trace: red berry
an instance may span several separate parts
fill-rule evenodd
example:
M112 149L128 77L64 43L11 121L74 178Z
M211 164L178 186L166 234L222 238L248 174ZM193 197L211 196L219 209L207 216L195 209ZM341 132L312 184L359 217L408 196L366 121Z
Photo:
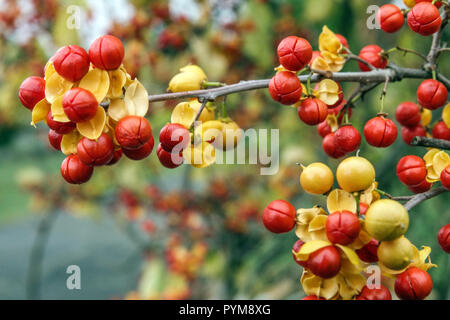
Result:
M263 223L268 230L274 233L284 233L288 232L294 228L295 224L296 213L296 209L288 202L283 200L275 200L270 203L264 210L262 218L263 219Z
M350 153L355 151L359 148L361 141L361 136L359 132L351 125L345 125L340 128L334 133L335 141L338 150L346 153Z
M336 244L347 245L351 243L358 237L360 230L360 223L356 215L351 212L347 211L340 212L336 212L329 215L326 222L326 233L328 238L331 242Z
M298 115L301 120L305 123L309 125L316 125L324 121L328 114L328 109L325 103L319 99L315 98L306 98L301 104L298 108Z
M50 129L48 133L48 139L51 146L56 150L61 150L61 143L63 135L58 133L55 131L51 129Z
M420 269L416 267L411 267L397 276L395 283L395 291L398 297L403 300L422 300L426 298L431 292L433 287L433 283L432 279L427 272Z
M307 296L301 299L302 300L326 300L325 298L314 296L316 295L311 295Z
M409 127L414 127L420 124L421 119L420 108L417 104L410 102L404 102L399 105L398 106L396 110L396 119L401 125Z
M293 71L298 71L302 69L311 61L312 55L312 48L309 42L302 38L294 36L290 36L283 39L278 46L277 51L278 57L280 62L282 66L288 70Z
M92 119L97 113L98 103L94 95L90 91L80 88L73 88L65 93L63 97L62 103L65 113L70 120L75 123L82 122Z
M366 285L367 286L364 286L361 292L356 298L356 300L392 300L392 297L390 292L389 289L382 285L379 285L379 288L375 288L371 289Z
M305 268L307 267L307 261L305 261L297 260L296 256L294 253L298 253L303 245L305 243L301 240L299 240L295 242L292 249L293 252L292 255L295 262L299 265Z
M440 175L440 180L443 187L450 191L450 165L443 170L442 171Z
M333 246L327 246L316 251L311 254L307 262L307 268L315 275L325 279L331 278L335 276L339 273L341 265L341 258L338 250Z
M401 132L403 141L407 144L410 144L414 137L418 136L422 136L425 137L426 135L426 131L424 127L420 124L414 127L402 127L402 128Z
M141 160L147 158L151 153L153 149L154 145L154 140L153 136L151 136L148 142L141 146L140 148L136 149L127 149L123 148L123 152L129 159L134 160Z
M373 66L373 67L383 69L387 66L388 62L388 60L380 54L384 51L379 46L375 45L369 45L365 47L360 51L359 57ZM358 62L359 67L362 71L366 71L364 72L370 71L370 68L362 62Z
M416 186L408 186L408 189L412 192L417 194L420 193L426 192L430 190L432 186L432 184L425 180L423 180L422 183Z
M443 106L447 101L448 96L448 92L445 86L441 82L431 79L423 81L420 85L417 90L417 97L419 104L423 107L428 109L433 110L437 109Z
M359 214L361 215L365 215L369 207L369 205L365 203L361 202L359 204L360 210Z
M389 119L380 116L376 116L378 117L373 118L367 122L364 128L364 135L368 143L373 146L378 147L384 148L391 145L395 142L398 133L397 128L393 121Z
M349 48L349 45L347 40L343 35L339 34L335 34L337 38L338 38L340 42L344 47Z
M166 125L162 128L160 132L159 139L161 146L164 150L170 153L177 146L176 154L180 152L186 148L190 142L190 135L189 130L184 127L183 125L175 123L171 123Z
M435 6L428 2L420 2L415 5L410 11L407 16L407 22L410 28L415 32L419 34L424 36L428 36L438 31L441 27L442 21L439 11Z
M76 124L73 122L59 122L54 120L52 116L51 110L50 110L47 115L46 121L49 128L60 134L66 134L71 132L76 128Z
M326 120L318 124L317 130L319 134L322 138L325 138L328 134L332 133L332 129L329 124L327 120Z
M388 33L393 33L401 29L404 23L404 17L402 12L396 5L390 4L386 4L379 9L377 18L379 22L380 26L382 30Z
M335 134L334 133L330 133L323 139L322 143L322 147L325 153L329 156L335 159L337 159L342 157L346 155L346 153L338 149L336 145L335 138Z
M113 70L119 68L122 63L124 56L124 48L122 42L118 38L111 35L105 35L98 38L90 45L89 50L89 56L93 64L98 68L104 70Z
M372 240L361 248L356 250L355 251L359 258L363 261L369 263L374 263L378 261L378 257L377 252L379 244L379 243L376 239L372 239Z
M286 71L281 71L276 74L270 81L269 86L269 92L274 100L282 104L286 105L290 105L294 104L300 100L302 94L302 90L301 83L297 76L294 73Z
M447 224L440 229L438 233L438 241L443 251L450 254L450 224Z
M420 185L425 179L427 174L427 170L423 159L417 156L413 155L409 155L400 159L397 165L396 170L397 175L401 182L407 186L411 186L412 187Z
M446 140L450 141L450 130L445 123L446 122L440 121L434 127L432 131L432 134L434 138L439 139Z
M42 77L33 76L25 79L20 86L18 91L18 95L22 105L29 109L29 110L33 110L34 106L40 101L45 98L45 81Z
M127 116L121 119L116 126L115 131L116 138L119 144L125 149L131 150L138 149L151 140L152 136L152 129L150 124L147 119L137 116L131 115L133 116Z
M119 150L115 150L113 154L113 157L107 165L110 166L111 166L117 163L121 158L123 153L122 149L117 149Z
M161 143L160 143L157 148L157 156L162 165L167 168L172 169L179 167L183 162L183 157L181 152L177 155L176 153L172 153L165 151L162 147Z
M91 177L93 173L93 167L87 165L81 161L77 155L68 155L64 160L61 165L61 173L63 177L68 183L73 184L81 184L87 182Z
M64 78L72 82L76 82L82 79L85 74L89 71L90 62L89 57L85 50L79 46L73 45L69 45L59 49L52 58L53 64L56 72Z
M86 138L82 138L78 144L77 149L77 154L82 162L88 165L93 166L100 166L108 164L113 158L114 154L114 146L113 142L107 134L103 133L97 140L90 140Z

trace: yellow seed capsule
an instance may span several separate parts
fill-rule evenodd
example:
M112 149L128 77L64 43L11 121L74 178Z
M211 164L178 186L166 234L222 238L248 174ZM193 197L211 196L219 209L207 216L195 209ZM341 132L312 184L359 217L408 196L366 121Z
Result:
M197 145L189 145L183 152L183 156L185 160L185 163L191 164L194 168L205 168L215 163L216 159L215 150L211 144L207 142L202 142Z
M432 119L432 114L431 110L424 108L423 109L421 112L421 123L424 127L429 125Z
M198 139L198 142L202 141L206 141L207 142L212 143L218 139L221 139L222 131L222 127L223 125L221 121L217 120L213 120L211 121L203 122L197 126L196 126L194 131L195 139Z
M392 241L382 241L378 248L377 253L379 260L382 264L390 269L397 270L401 270L407 267L411 262L413 258L414 253L412 243L405 237L404 236Z
M351 157L342 161L339 165L336 172L337 180L340 187L344 190L348 192L352 192L363 191L371 186L375 179L375 170L371 163L367 159L360 157Z
M203 110L198 119L198 121L205 122L209 121L214 120L215 116L214 111L214 107L210 107L207 103L205 107ZM189 100L189 104L191 108L195 111L195 115L199 112L202 105L197 99Z
M408 229L409 225L409 216L407 210L399 202L388 199L382 199L371 204L366 214L365 221L365 229L371 236L380 241L392 241L404 235Z
M306 192L319 195L328 192L332 188L334 180L333 174L329 167L322 163L313 163L308 166L304 168L300 176L300 183L302 187Z
M414 7L416 3L416 1L414 0L403 0L403 1L407 7L408 6L410 8Z
M197 90L201 90L202 84L207 78L205 74L201 68L195 65L189 65L180 69L181 72L177 74L170 80L168 90L172 92L179 92Z
M450 103L448 103L444 108L442 112L442 118L445 124L446 124L449 129L450 127Z
M215 148L221 149L225 151L233 149L238 145L242 138L242 131L235 121L228 120L226 121L222 121L222 134L215 140L213 144Z

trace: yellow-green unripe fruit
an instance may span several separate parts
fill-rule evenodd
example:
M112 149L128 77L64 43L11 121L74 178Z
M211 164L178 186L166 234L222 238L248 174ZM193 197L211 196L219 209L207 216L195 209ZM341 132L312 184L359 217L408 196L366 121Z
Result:
M407 210L397 201L386 199L376 201L372 204L367 211L365 219L365 229L374 239L381 241L392 241L404 235L408 229L409 225L409 216Z
M372 164L366 159L362 157L349 157L341 162L338 167L336 171L336 175L337 181L340 187L344 190L348 192L354 192L361 191L365 190L371 186L375 179L375 170Z
M414 254L413 247L410 241L403 236L395 240L382 242L381 243L378 248L377 253L380 262L385 266L393 270L401 270L407 267L411 263Z

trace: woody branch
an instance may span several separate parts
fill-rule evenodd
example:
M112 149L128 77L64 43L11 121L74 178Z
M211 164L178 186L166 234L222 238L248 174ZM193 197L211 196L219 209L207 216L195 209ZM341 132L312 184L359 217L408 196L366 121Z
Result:
M406 79L425 79L430 77L430 72L420 69L404 68L392 64L386 69L376 69L369 72L354 72L318 73L315 71L311 78L311 82L315 83L327 78L340 82L349 82L365 84L374 83L384 83L387 77L390 82L397 82ZM268 88L270 79L263 79L261 80L251 80L209 89L152 95L149 96L149 101L153 102L192 98L197 98L201 101L213 101L220 97L236 93ZM450 81L442 75L439 75L444 79L443 83L450 90ZM309 75L303 75L298 77L302 83L306 83Z
M422 68L418 69L401 67L391 62L386 69L377 69L368 64L371 70L368 72L326 72L315 70L311 70L313 76L306 75L298 76L301 82L306 83L310 77L310 83L317 83L324 79L331 79L342 83L346 82L359 83L360 85L354 95L364 94L374 89L381 83L388 83L401 81L404 79L426 79L434 76L440 81L450 90L450 80L437 71L437 60L440 54L448 49L441 46L441 40L443 32L448 23L450 8L446 6L442 14L442 18L443 22L440 31L433 35L432 43L429 52L427 56L414 52L424 58L425 62ZM198 118L208 101L214 101L218 98L232 94L268 88L270 79L242 81L236 84L224 85L209 89L172 93L158 94L149 96L149 102L155 102L191 98L197 98L202 104L196 118ZM430 199L448 191L443 186L429 191L411 196L399 197L406 201L405 207L409 210L426 200ZM422 137L415 137L411 145L427 147L433 147L450 150L450 143L447 141ZM363 62L358 56L348 52L347 59ZM413 51L397 47L397 49L406 53Z

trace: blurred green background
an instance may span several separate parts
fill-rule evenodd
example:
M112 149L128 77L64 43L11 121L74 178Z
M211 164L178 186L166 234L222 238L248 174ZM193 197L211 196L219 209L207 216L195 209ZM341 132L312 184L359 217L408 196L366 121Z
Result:
M62 45L77 44L87 48L92 40L105 33L116 35L124 42L126 51L124 66L141 81L151 94L164 92L171 77L186 63L196 63L205 70L210 80L230 83L271 77L278 62L275 55L277 43L288 34L306 37L317 51L317 40L323 25L347 37L352 51L356 53L365 45L375 43L387 50L397 45L427 53L432 39L418 36L406 27L394 35L366 28L367 6L389 2L369 0L322 0L306 1L290 0L191 0L153 1L137 0L91 1L37 0L29 1L1 0L0 8L0 299L42 298L47 299L172 299L179 298L218 299L225 298L298 299L304 296L299 281L302 269L291 258L291 247L296 239L294 234L275 236L264 229L259 216L266 204L277 198L290 199L298 209L324 203L324 199L304 194L298 183L299 170L295 163L325 162L335 170L338 162L327 158L320 147L321 139L316 130L301 123L292 108L273 103L266 90L228 96L229 115L243 128L280 128L280 170L277 176L260 176L258 166L232 166L218 165L199 170L184 166L171 171L161 167L154 153L148 160L136 163L123 158L115 168L99 168L90 182L80 187L66 186L59 175L59 166L65 156L48 148L46 128L42 125L33 129L29 111L22 107L17 97L17 90L22 80L31 75L42 75L45 62ZM435 238L440 227L450 222L449 194L444 195L417 206L411 213L411 225L407 235L417 247L424 245L432 247L431 259L440 267L429 271L435 283L431 299L450 299L450 258L439 247ZM410 192L397 180L394 164L405 154L423 155L426 150L407 146L399 138L389 149L375 149L363 142L360 154L371 160L376 169L380 188L395 195L406 195ZM389 84L385 109L392 116L397 105L404 100L414 101L419 79ZM351 122L361 131L365 122L377 113L381 88L377 88L358 104ZM171 110L177 102L151 103L149 117L155 135L169 121ZM66 268L77 264L81 269L81 290L68 290ZM403 67L420 67L421 61L417 56L394 53L390 58ZM448 58L442 54L439 63L441 72L447 76L450 66ZM79 14L80 29L68 27L74 13ZM345 97L350 95L356 86L344 84ZM344 71L357 70L356 62L348 62ZM449 40L448 30L443 38Z

